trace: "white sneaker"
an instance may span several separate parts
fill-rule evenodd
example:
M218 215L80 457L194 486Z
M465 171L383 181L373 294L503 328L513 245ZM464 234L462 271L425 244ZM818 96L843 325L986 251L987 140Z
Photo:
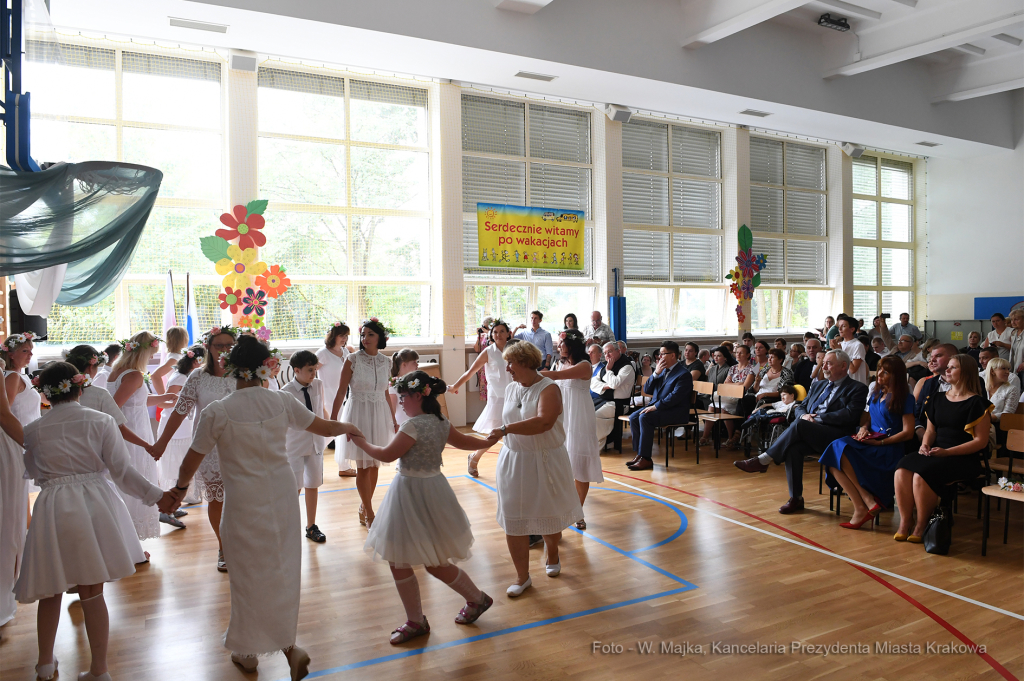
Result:
M232 653L230 658L232 662L240 666L245 671L250 673L256 670L258 665L258 657L254 656L243 656L237 653Z
M52 663L44 665L35 665L36 677L39 681L51 681L56 674L57 668L59 663L57 658L54 655Z
M525 590L532 586L532 578L528 577L525 583L521 585L517 584L514 584L508 587L507 592L508 597L513 598L517 597L523 594Z
M558 576L560 573L560 561L553 565L546 565L545 569L547 576L552 577Z

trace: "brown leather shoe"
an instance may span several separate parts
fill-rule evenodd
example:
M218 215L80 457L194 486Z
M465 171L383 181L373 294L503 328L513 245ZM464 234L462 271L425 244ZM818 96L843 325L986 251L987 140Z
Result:
M793 497L788 500L786 504L779 508L779 514L793 514L804 510L804 501L802 497Z
M642 457L635 463L629 464L628 468L633 471L650 470L654 468L652 459L642 458Z
M625 463L626 467L634 465L640 461L642 457L638 455L636 455L633 459Z
M762 464L756 456L745 460L734 461L733 465L744 472L753 473L765 473L768 469L768 465Z

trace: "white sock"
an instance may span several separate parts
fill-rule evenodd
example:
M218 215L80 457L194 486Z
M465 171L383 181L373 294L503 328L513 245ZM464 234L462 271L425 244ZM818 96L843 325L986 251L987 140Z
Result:
M484 594L473 582L469 576L460 568L455 579L446 584L458 593L469 603L479 604L482 602Z
M423 619L422 607L418 583L415 573L408 578L401 580L395 580L395 584L406 611L407 616L407 620L418 624L422 623Z
M763 465L767 465L773 461L773 459L767 453L763 453L758 456L758 461Z

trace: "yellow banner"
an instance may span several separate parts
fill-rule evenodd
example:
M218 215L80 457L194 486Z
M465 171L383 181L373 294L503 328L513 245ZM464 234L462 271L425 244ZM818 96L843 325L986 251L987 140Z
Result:
M585 269L584 250L585 234L584 215L582 211L483 203L477 203L478 232L478 267L580 270Z

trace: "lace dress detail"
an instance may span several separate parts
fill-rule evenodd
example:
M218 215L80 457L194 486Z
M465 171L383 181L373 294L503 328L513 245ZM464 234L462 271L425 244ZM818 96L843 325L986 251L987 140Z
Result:
M416 442L411 449L399 459L398 470L401 474L423 477L439 475L442 464L442 455L450 430L449 422L430 414L424 414L410 419L400 427L400 432L409 432Z
M191 373L182 388L174 408L177 413L192 417L194 430L199 421L198 417L208 405L229 395L235 391L235 380L231 378L217 377L199 368ZM224 490L217 451L215 447L203 460L198 469L195 478L200 493L206 501L224 501Z
M390 371L390 360L382 354L370 355L358 350L346 360L352 364L352 375L349 385L350 392L340 415L340 421L354 424L366 437L369 443L379 446L386 446L395 435L391 409L384 390L389 387ZM335 457L341 471L350 468L380 467L381 463L368 455L345 438L338 438L335 442Z

